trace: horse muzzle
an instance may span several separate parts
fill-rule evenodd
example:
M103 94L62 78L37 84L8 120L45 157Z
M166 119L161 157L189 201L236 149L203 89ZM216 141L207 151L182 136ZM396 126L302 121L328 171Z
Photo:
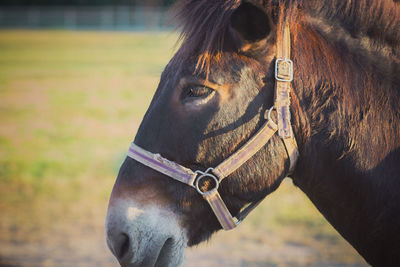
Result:
M146 206L140 205L133 200L129 199L118 199L110 202L107 214L106 225L107 245L118 260L121 266L128 267L141 266L145 267L162 266L178 266L183 262L187 239L183 230L178 223L177 216L172 212L154 204Z

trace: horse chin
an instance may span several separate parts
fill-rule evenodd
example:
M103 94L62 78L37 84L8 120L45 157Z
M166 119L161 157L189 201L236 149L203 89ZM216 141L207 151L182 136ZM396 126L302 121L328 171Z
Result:
M107 236L107 244L112 252L118 260L121 266L126 267L131 267L142 266L146 267L163 266L177 266L181 265L184 259L185 251L187 244L187 239L186 234L179 224L177 216L171 211L167 210L155 205L144 207L132 201L126 200L120 200L115 203L110 205L107 216L106 226Z
M194 234L188 238L187 246L189 247L193 247L198 245L203 242L210 240L210 239L214 233L218 231L219 230L216 230L210 231L208 228L207 231L203 231L199 234Z
M141 266L146 267L157 267L168 266L172 267L181 265L184 259L186 246L182 244L182 240L173 240L172 238L168 238L164 243L164 244L157 248L149 249L148 253L155 253L150 256L142 260L138 261L136 255L136 251L131 251L127 252L125 256L118 261L122 267L137 267Z

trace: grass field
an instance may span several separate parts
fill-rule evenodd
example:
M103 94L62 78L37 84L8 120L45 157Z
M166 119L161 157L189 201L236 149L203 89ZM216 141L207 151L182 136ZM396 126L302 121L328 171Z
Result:
M0 36L0 266L118 266L105 246L103 225L108 199L119 167L157 85L161 71L173 54L173 48L177 36L173 34L152 34L92 32L44 31L3 31ZM287 180L277 192L268 197L262 205L234 232L217 234L209 243L188 250L185 266L358 266L366 264L358 255L326 222L302 193Z

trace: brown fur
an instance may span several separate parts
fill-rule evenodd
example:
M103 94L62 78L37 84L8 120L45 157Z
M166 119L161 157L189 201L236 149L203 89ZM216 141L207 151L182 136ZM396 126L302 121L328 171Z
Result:
M264 40L247 44L232 28L231 19L242 4L241 0L182 0L176 7L178 19L182 26L182 45L163 73L159 87L145 116L134 142L153 153L158 153L189 168L204 170L221 162L246 142L264 122L263 113L273 104L273 64L275 56L277 30L285 19L290 23L292 39L292 57L295 73L291 95L292 122L300 153L300 159L292 177L295 184L299 186L328 220L357 250L372 265L395 266L400 264L400 164L400 8L399 1L387 0L376 1L370 0L261 0L247 1L265 12L271 22L271 28ZM137 162L127 159L122 167L116 184L126 184L121 191L141 193L130 188L153 185L182 219L182 225L186 228L190 246L206 239L220 227L206 202L191 188L149 170L145 171ZM288 170L287 154L281 140L276 135L256 155L221 183L220 193L233 215L248 202L256 201L277 189ZM208 81L230 90L214 90L218 98L192 112L185 107L186 89L194 84L205 86ZM191 83L181 82L190 77Z

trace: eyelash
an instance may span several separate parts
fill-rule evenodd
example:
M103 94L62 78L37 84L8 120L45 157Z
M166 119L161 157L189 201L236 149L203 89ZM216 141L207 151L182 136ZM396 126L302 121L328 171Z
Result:
M186 93L186 97L191 98L198 98L205 97L211 94L214 90L205 86L202 86L198 85L196 86L191 86L187 87L185 91Z

